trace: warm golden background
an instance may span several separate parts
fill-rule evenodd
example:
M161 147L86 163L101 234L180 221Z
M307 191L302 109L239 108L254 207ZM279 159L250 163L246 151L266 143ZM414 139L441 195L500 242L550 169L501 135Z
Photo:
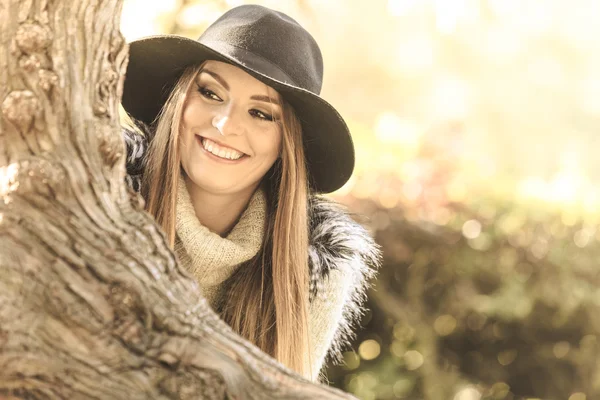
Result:
M598 132L600 124L600 1L591 0L282 0L254 2L288 13L309 30L321 45L325 64L324 96L346 119L352 131L357 153L356 170L349 183L332 195L358 214L383 246L386 260L369 298L369 308L354 346L345 353L345 365L328 369L329 382L365 400L421 398L431 400L536 399L590 400L600 398L599 334L600 330L600 277L598 273L600 205L600 165ZM223 12L246 1L176 0L125 0L121 30L128 40L159 33L178 33L194 39Z

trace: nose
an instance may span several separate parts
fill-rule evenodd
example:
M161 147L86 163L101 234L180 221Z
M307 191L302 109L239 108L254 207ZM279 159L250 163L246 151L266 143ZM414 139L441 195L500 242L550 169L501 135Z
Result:
M221 110L221 112L214 116L212 121L212 125L219 131L221 135L225 136L234 134L239 135L244 132L244 126L242 122L241 116L237 115L235 108L231 105Z

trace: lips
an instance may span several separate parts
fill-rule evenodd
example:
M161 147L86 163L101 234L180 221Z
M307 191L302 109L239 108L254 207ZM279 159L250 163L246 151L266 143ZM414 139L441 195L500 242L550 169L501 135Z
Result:
M202 143L202 139L207 139L215 143L219 146L225 148L230 149L239 153L243 154L244 156L247 155L247 154L243 152L238 149L227 145L220 142L219 141L212 138L206 137L204 137L200 135L196 135Z
M203 153L210 158L220 163L229 164L236 164L244 160L250 156L242 153L242 157L235 159L231 159L224 157L219 156L212 153L205 148L202 142L206 138L196 135L196 139Z

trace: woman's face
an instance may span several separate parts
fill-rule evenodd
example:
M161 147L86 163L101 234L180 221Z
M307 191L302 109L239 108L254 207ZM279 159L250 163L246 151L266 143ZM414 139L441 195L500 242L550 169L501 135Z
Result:
M254 190L262 178L279 156L282 138L282 132L279 122L281 118L280 98L276 91L235 66L217 61L208 61L196 78L187 94L182 113L180 129L181 148L180 146L181 163L187 175L198 188L216 194L227 194Z

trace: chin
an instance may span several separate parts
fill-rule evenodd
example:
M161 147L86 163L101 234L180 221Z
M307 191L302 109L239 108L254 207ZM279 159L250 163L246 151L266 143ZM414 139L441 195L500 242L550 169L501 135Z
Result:
M248 179L238 180L230 179L232 178L231 174L220 174L211 168L210 171L200 166L196 166L189 178L194 185L203 190L208 192L225 194L226 193L234 193L246 191L256 187L259 184L260 180L254 182ZM249 178L246 176L242 178Z
M211 179L202 179L197 181L193 180L194 184L200 188L206 191L214 193L231 193L240 191L240 186L235 182L225 182L222 180L215 180L213 176Z

